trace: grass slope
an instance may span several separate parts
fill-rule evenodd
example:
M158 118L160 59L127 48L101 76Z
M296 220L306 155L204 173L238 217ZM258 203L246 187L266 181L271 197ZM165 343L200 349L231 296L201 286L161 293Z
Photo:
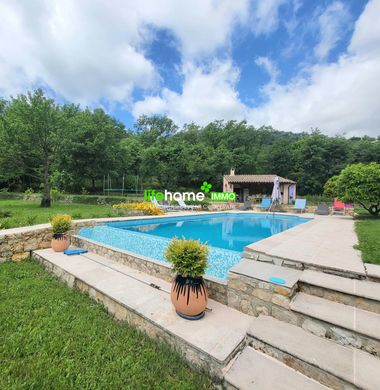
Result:
M60 213L70 214L74 219L104 217L108 217L112 216L112 207L108 205L93 205L69 203L67 204L54 204L49 208L41 208L38 201L12 200L0 200L0 228L8 228L38 224L48 222L51 216ZM12 216L1 218L1 215L6 211L10 212Z
M68 288L61 282L51 276L37 263L30 261L16 263L9 262L0 265L0 389L7 389L175 389L199 389L212 388L206 378L190 370L177 354L164 345L150 339L130 326L113 321L101 306L82 293Z
M359 244L356 249L360 249L362 253L362 257L363 261L367 263L380 264L380 218L367 217L361 216L356 222L356 231L358 236Z

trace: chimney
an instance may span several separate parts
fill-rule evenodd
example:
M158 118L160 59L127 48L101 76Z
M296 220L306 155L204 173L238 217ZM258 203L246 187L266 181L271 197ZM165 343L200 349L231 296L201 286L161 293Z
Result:
M234 176L235 174L235 168L231 168L230 171L230 176Z

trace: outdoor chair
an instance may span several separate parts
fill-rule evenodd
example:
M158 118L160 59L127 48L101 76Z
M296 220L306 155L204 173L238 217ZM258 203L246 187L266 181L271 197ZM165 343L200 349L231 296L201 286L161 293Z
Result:
M301 213L305 211L306 207L306 199L296 199L295 204L293 208L296 211L300 211Z
M329 207L324 203L319 203L316 210L315 209L315 214L320 215L329 215Z
M264 198L261 200L261 204L257 206L259 209L268 210L271 206L271 199L269 198Z
M353 208L353 204L349 203L345 203L339 200L337 199L339 198L334 198L334 200L332 212L333 214L337 213L338 214L346 214L346 211Z

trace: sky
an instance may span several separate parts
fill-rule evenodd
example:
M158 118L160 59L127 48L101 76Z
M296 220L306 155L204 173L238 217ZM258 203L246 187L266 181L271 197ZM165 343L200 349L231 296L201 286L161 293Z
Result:
M214 120L244 120L257 127L268 125L280 130L298 132L319 128L324 134L352 136L380 136L380 0L82 0L0 0L0 96L7 98L37 88L42 88L61 103L74 102L92 108L100 107L130 127L140 115L167 115L179 125L190 123L204 125Z

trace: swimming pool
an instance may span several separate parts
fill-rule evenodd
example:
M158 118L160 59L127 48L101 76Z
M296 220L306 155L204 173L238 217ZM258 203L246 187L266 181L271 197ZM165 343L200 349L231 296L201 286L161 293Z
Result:
M245 246L309 221L309 219L295 216L247 213L219 213L217 214L196 215L176 217L153 218L138 220L131 220L123 222L113 222L98 226L81 228L77 235L117 248L122 249L160 261L166 262L163 254L171 238L175 236L196 239L210 246L209 267L205 274L226 280L228 271L232 266L239 262Z

